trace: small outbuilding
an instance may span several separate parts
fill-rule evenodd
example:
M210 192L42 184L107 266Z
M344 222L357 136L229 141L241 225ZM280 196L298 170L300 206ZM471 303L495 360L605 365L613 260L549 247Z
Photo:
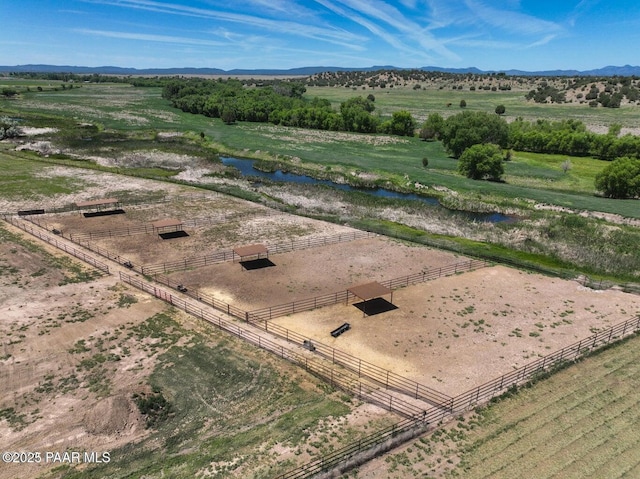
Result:
M276 266L269 259L269 254L267 246L262 244L255 244L233 248L233 260L235 261L236 256L240 258L240 263L244 269L250 270L263 268L272 266Z

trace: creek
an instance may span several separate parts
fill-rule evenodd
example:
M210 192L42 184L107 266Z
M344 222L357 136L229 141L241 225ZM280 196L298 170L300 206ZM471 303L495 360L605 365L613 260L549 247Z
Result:
M220 157L224 165L236 168L243 177L265 178L277 182L312 185L324 185L344 191L365 193L373 196L387 198L415 201L419 201L434 207L444 208L437 198L421 196L414 193L403 193L383 188L359 188L329 180L318 179L308 176L278 170L271 172L267 172L256 169L254 165L257 160L228 157ZM515 217L499 213L483 213L463 211L446 210L461 215L472 221L488 222L495 223L516 221Z

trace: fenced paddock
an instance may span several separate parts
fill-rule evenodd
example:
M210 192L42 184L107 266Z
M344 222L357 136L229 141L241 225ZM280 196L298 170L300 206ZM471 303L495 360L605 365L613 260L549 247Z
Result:
M408 301L398 311L406 310L410 328L391 313L377 318L363 318L355 310L356 318L336 317L331 309L345 306L339 305L265 322L265 326L310 338L314 336L300 333L300 325L318 327L323 335L328 335L330 321L349 322L352 328L347 335L329 340L326 352L316 347L313 352L285 346L248 328L210 313L196 302L186 301L172 292L128 275L121 275L122 280L302 367L333 385L405 417L406 421L311 463L281 476L283 478L308 477L342 464L357 462L359 454L382 450L394 441L417 434L441 420L474 407L565 362L578 359L594 350L640 330L640 317L619 321L624 315L640 309L637 298L619 291L595 291L573 281L554 279L501 267L493 267L442 278L398 290L394 302ZM386 356L398 370L404 370L409 381L416 369L433 375L426 385L428 391L441 391L445 402L432 401L438 405L421 407L392 393L393 386L389 384L389 390L380 388L368 379L375 372L357 373L354 367L332 367L351 362L362 370L373 364L383 372ZM407 353L419 341L439 343L439 348L422 354L423 362L415 365ZM354 349L354 333L367 331L367 343L380 361L367 361L369 351ZM55 237L22 223L26 230L61 250L69 247ZM337 356L332 366L317 360L315 354ZM411 303L402 293L419 291L417 302ZM380 335L388 345L393 341L391 352L380 347ZM395 340L390 331L413 341L403 343ZM338 343L351 348L339 349L331 341L341 341L348 336L349 342ZM90 262L93 258L76 249L80 259ZM280 322L294 321L296 325L295 331ZM478 345L487 355L478 354L472 345ZM430 328L433 335L430 339L422 334ZM423 319L436 321L426 328ZM387 367L388 375L398 374ZM358 318L369 323L356 323ZM494 361L503 356L507 361ZM22 222L15 217L10 222ZM457 383L448 377L460 379Z
M383 281L399 277L403 285L428 278L432 274L439 274L440 268L444 271L453 264L464 263L463 271L469 264L469 260L464 261L452 254L423 247L404 244L362 231L354 231L333 236L307 239L267 245L270 257L277 266L260 270L246 271L230 261L235 257L232 251L219 258L208 258L219 262L197 268L172 272L166 275L170 282L184 285L189 289L233 305L244 311L255 311L249 319L257 321L280 314L309 309L347 301L346 289L352 285L372 280ZM156 270L144 265L142 271L148 275ZM394 289L401 284L393 284Z
M626 320L600 332L582 339L560 350L543 357L505 375L496 378L480 386L452 398L453 408L448 411L438 408L431 408L424 411L423 415L403 420L391 426L376 432L354 443L320 457L276 477L275 479L299 479L315 477L324 472L332 472L331 477L357 466L376 456L437 426L439 422L455 416L485 403L514 387L520 386L534 379L539 375L578 360L598 349L609 345L640 332L640 316Z
M11 216L3 216L2 219L7 222L15 226L45 242L89 264L104 273L109 273L109 269L108 265L95 259L95 258L76 248L74 248L59 240L54 236L45 233L38 228L35 228L26 222Z
M184 300L151 284L121 273L122 280L218 327L225 330L302 367L336 387L346 390L359 397L398 413L407 419L383 430L374 433L350 445L330 453L279 476L278 479L306 478L335 469L342 471L354 466L375 454L379 454L426 431L440 422L482 404L516 386L526 383L540 374L581 358L595 350L636 333L640 330L640 316L631 318L575 342L557 351L530 362L519 368L456 396L450 399L450 407L434 406L420 410L413 405L384 392L375 389L349 376L345 371L323 366L306 355L287 348L242 327L205 311L196 304Z

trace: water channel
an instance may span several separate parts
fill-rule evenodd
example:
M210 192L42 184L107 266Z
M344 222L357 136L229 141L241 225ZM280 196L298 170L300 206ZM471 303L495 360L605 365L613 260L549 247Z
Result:
M336 183L330 180L326 180L316 179L309 176L286 172L279 170L268 172L263 171L253 168L256 160L248 159L242 159L230 157L221 157L222 163L226 166L230 166L235 168L240 172L243 177L253 177L266 178L278 182L282 182L298 184L321 185L325 185L337 189L345 191L362 192L373 196L406 200L417 201L436 207L444 208L436 198L422 196L412 193L402 193L382 188L357 188L346 184ZM481 213L457 211L448 210L453 213L460 214L471 220L476 221L496 223L501 222L510 222L515 221L514 217L498 213Z

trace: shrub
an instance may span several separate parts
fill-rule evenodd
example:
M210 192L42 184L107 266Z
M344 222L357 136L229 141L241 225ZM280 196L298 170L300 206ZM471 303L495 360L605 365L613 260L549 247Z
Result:
M493 181L499 181L504 173L502 150L498 145L490 144L476 144L466 149L460 157L458 165L458 171L469 178L474 179L485 179Z

